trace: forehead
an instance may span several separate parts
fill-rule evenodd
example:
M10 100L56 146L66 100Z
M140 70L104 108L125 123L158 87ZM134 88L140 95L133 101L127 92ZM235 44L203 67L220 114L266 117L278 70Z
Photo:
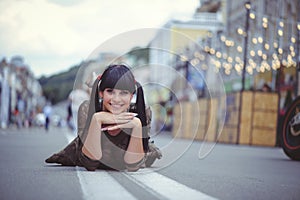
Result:
M103 91L108 91L119 92L123 92L124 91L129 92L129 90L118 89L114 88L107 88Z

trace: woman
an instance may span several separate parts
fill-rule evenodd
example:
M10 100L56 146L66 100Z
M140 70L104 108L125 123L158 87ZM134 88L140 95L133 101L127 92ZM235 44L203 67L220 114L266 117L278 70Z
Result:
M136 82L132 73L128 67L124 65L110 65L96 80L93 85L90 100L83 102L78 111L78 137L73 140L66 148L46 160L47 163L57 163L69 166L84 166L87 170L92 171L96 169L110 169L135 171L144 165L151 166L156 158L161 159L161 154L159 149L149 142L148 129L149 119L147 119L144 98L143 90L140 84ZM136 104L130 104L135 93L136 97Z

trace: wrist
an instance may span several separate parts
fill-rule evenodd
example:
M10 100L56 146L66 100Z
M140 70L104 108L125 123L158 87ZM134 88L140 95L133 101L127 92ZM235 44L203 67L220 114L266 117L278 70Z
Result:
M142 124L139 118L135 117L134 116L133 121L134 127L139 128L143 127L142 126Z
M104 120L103 113L104 112L97 112L95 113L94 113L92 118L94 118L97 122L98 123L103 124L103 118Z

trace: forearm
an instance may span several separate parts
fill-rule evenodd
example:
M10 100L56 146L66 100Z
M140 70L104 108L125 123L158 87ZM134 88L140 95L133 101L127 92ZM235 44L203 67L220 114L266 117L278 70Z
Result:
M88 131L87 136L83 145L82 152L88 157L94 160L99 160L102 158L101 141L101 122L98 121L94 115L92 118Z
M143 143L142 132L142 126L139 120L139 124L132 129L132 131L130 141L126 152L124 156L124 161L129 164L138 162L139 161L144 157Z

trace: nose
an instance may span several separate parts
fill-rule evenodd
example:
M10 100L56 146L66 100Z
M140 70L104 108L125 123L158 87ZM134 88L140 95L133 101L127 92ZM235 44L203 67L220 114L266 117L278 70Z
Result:
M112 96L112 101L115 102L119 102L121 99L119 94L115 92L114 92Z

